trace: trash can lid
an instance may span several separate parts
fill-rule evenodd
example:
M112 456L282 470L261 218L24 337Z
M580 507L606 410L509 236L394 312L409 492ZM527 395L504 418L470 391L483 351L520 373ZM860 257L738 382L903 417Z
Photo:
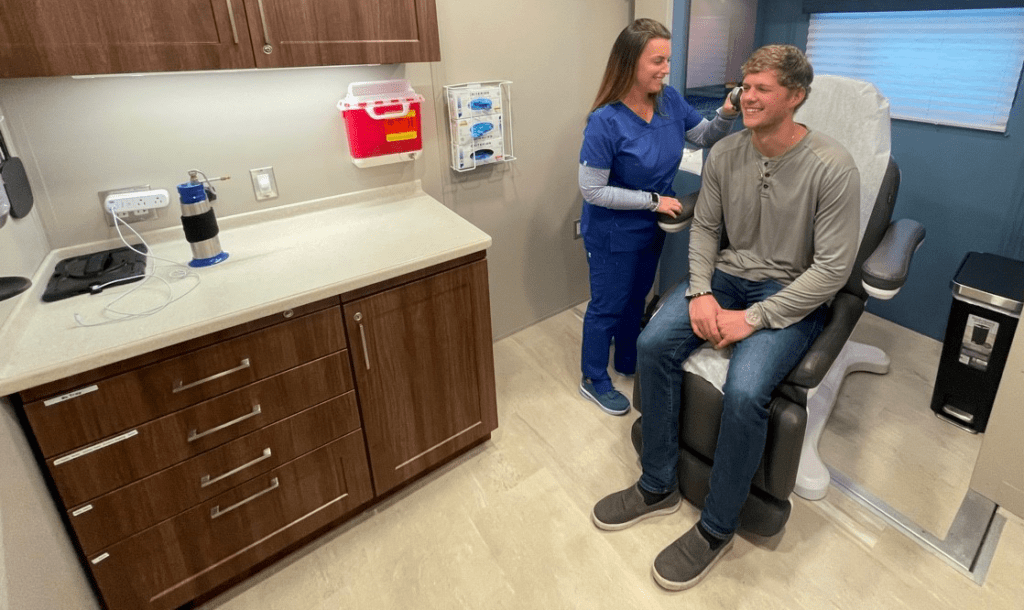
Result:
M963 260L951 284L954 297L962 297L983 303L1012 315L1019 315L1024 307L1024 262L988 253L969 252Z

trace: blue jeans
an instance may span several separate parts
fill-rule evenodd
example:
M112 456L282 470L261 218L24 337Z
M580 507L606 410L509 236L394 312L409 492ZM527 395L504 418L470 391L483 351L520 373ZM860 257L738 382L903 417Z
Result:
M734 345L724 389L722 420L711 473L710 488L701 517L704 528L723 539L734 532L764 450L768 421L768 406L774 389L800 361L824 326L827 307L822 305L802 320L784 329L761 329ZM689 315L689 303L685 297L689 282L685 282L667 296L659 311L650 321L638 339L638 353L641 382L643 445L641 459L643 473L639 482L644 489L656 493L665 493L678 488L677 470L681 392L683 374L682 362L705 341L692 332ZM783 288L775 281L753 282L715 270L712 280L712 292L723 309L739 310L766 299Z
M636 344L647 295L653 284L664 239L659 238L645 248L637 251L611 252L588 244L587 253L590 276L591 297L583 321L581 360L582 375L591 380L599 393L607 392L613 388L608 372L609 351L613 338L615 343L614 367L619 373L632 374L636 369Z

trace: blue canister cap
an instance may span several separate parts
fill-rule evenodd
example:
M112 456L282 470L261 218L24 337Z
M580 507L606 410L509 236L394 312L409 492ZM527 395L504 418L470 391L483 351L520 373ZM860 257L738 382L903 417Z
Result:
M191 204L206 200L206 195L203 183L194 184L190 183L178 184L177 188L179 195L181 204Z

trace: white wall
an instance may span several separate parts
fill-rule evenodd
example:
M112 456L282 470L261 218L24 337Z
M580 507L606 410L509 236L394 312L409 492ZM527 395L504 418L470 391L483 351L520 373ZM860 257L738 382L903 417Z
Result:
M7 222L0 230L0 276L31 277L50 249L45 233L37 213L32 213L21 219L8 218ZM0 127L11 156L21 158L21 153L10 134L2 103L0 103ZM0 301L0 326L5 321L18 301L17 297ZM0 93L4 89L0 83Z
M25 162L38 208L29 218L10 223L0 231L0 275L30 275L50 249L114 237L102 218L97 191L148 183L173 192L192 167L233 179L218 186L217 216L221 216L421 178L425 190L493 237L489 263L494 335L501 337L588 299L587 267L581 241L572 239L572 223L581 214L576 175L583 125L614 38L632 17L632 0L590 0L584 3L541 0L437 0L442 62L423 64L181 74L82 79L54 78L0 80L0 107L6 110L11 140ZM0 610L88 609L96 607L8 402L0 399ZM343 124L335 107L350 82L406 77L424 97L424 156L416 162L359 170L350 161ZM449 170L442 85L496 79L512 80L516 162L460 174ZM281 197L263 205L253 198L248 169L274 165ZM162 219L137 225L142 231L179 224L177 211L172 208ZM6 320L17 298L0 304L0 325ZM224 233L221 242L230 253L231 235Z

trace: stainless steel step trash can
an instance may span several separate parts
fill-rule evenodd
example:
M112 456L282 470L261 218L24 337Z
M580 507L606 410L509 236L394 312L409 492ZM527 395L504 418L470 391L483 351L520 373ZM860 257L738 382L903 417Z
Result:
M951 284L953 299L930 408L941 418L974 433L984 433L1010 347L1024 304L1024 262L988 253L969 252L963 260Z

